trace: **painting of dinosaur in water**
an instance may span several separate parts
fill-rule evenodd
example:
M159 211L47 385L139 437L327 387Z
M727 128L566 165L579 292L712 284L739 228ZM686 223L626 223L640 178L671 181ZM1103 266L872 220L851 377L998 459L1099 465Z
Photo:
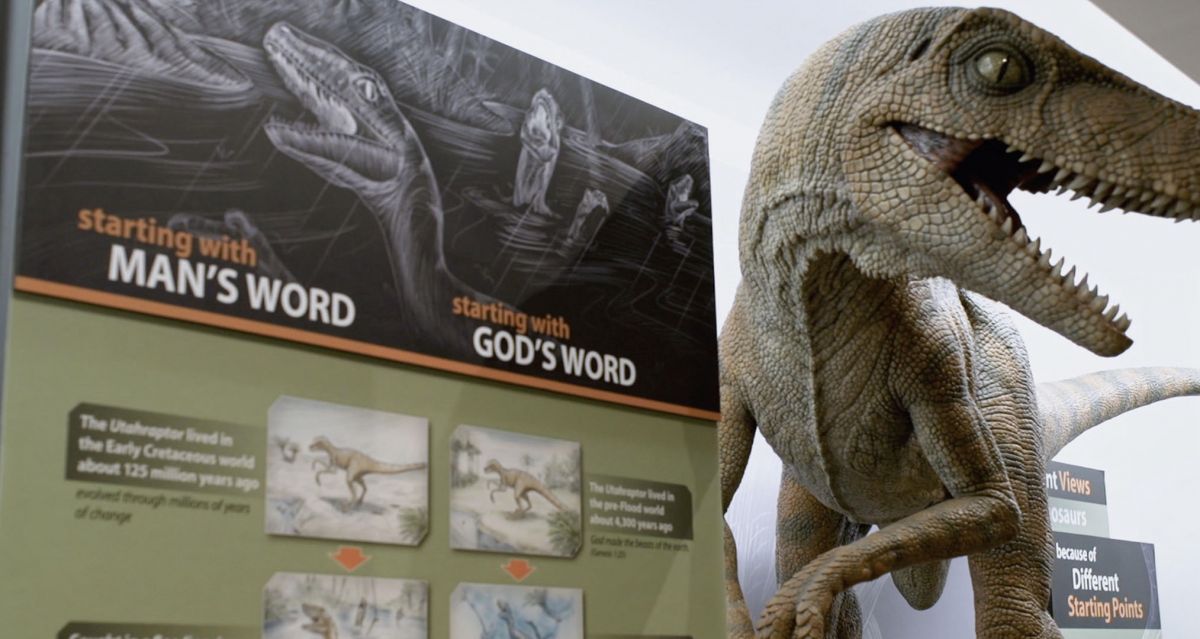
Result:
M421 418L294 397L280 397L270 409L268 419L269 436L275 445L268 447L266 529L269 534L413 545L420 544L428 531L428 421Z
M428 584L423 581L404 579L372 578L295 573L275 573L263 591L263 639L425 639L428 635Z
M450 629L450 639L579 639L583 638L583 591L578 589L510 586L464 583L456 588L451 596Z
M463 425L457 428L451 438L451 489L450 493L451 547L456 549L573 557L582 545L581 494L581 445L574 442L478 427Z
M248 319L394 349L370 353L431 366L430 355L716 412L716 354L707 130L689 121L394 0L218 0L44 0L36 10L31 57L20 269L25 281L54 282ZM574 343L600 353L640 355L648 367L671 361L671 370L639 376L634 388L613 388L590 377L487 358L471 342L479 321L453 314L451 300L465 298L538 316L566 316ZM145 251L151 265L173 234L190 234L208 249L174 257L235 270L235 298L215 281L180 294L179 278L140 278L133 257L121 263L125 279L108 278L114 243ZM79 231L77 215L86 209L163 230L131 237ZM256 277L279 285L266 289L241 284ZM334 292L343 296L341 309L329 309ZM348 349L344 342L308 341ZM211 322L246 330L247 324Z

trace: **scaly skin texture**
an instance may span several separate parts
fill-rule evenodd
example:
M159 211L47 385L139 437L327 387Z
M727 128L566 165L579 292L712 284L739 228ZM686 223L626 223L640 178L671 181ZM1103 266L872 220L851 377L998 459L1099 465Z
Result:
M1162 368L1101 374L1036 388L1022 340L995 299L1100 355L1116 355L1129 346L1128 319L1103 297L1034 242L1006 198L1015 187L1038 193L1062 186L1108 207L1192 220L1200 208L1200 115L1150 91L1006 11L927 9L888 15L858 26L821 48L781 88L762 127L743 204L740 233L742 281L721 337L722 415L719 432L723 502L726 509L743 474L756 428L785 464L779 498L777 562L781 585L756 627L749 618L737 580L735 540L726 526L726 573L730 637L860 637L860 613L849 587L890 572L906 600L917 609L932 606L941 594L950 557L969 555L979 638L1060 638L1047 609L1052 561L1050 529L1042 478L1045 461L1079 432L1119 413L1167 397L1200 393L1200 372Z

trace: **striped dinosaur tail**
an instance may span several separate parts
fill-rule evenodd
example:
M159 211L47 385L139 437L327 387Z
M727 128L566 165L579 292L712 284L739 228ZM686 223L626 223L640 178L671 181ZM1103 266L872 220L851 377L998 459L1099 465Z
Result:
M547 489L536 486L532 489L544 497L560 511L566 511L569 509L562 502Z
M1150 368L1136 368L1099 372L1057 382L1037 384L1037 397L1045 440L1045 458L1049 460L1071 441L1090 428L1125 412L1168 398L1191 395L1200 395L1200 369L1154 367Z
M416 463L400 465L385 463L380 463L378 467L372 469L371 472L378 474L398 474L426 469L427 464L423 463Z

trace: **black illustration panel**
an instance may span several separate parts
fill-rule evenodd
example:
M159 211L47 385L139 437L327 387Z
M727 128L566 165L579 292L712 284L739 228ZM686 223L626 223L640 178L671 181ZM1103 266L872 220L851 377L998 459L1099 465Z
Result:
M197 2L182 0L48 0L37 7L31 60L18 288L236 328L520 383L678 412L711 415L717 408L715 322L707 133L704 127L393 0Z

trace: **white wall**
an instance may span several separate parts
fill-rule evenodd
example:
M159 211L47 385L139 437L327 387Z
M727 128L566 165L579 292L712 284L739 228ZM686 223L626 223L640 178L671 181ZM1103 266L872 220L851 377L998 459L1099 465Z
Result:
M944 3L901 0L733 2L709 0L412 0L412 4L706 125L710 131L713 184L718 316L727 314L739 278L736 254L737 215L757 127L779 83L815 48L850 25L881 13L917 6ZM1173 225L1169 221L1112 214L1099 216L1064 198L1015 196L1013 201L1032 233L1084 270L1132 316L1135 346L1116 360L1104 361L1021 318L1037 379L1050 380L1110 367L1169 364L1200 366L1200 339L1189 329L1200 325L1200 225ZM1200 411L1200 400L1178 399L1119 418L1079 439L1058 456L1063 461L1107 470L1112 537L1156 543L1163 622L1168 637L1200 637L1200 618L1189 614L1191 596L1198 593L1189 573L1200 565L1200 523L1189 469L1200 452L1200 426L1191 422ZM1200 105L1200 88L1085 0L994 0L986 4L1006 7L1054 32L1078 48L1155 89L1190 105ZM759 603L773 590L774 502L780 464L765 445L758 445L730 517L739 539L743 578L749 597ZM971 635L970 591L960 564L941 604L925 614L908 610L885 579L859 592L874 619L867 635L887 638Z

